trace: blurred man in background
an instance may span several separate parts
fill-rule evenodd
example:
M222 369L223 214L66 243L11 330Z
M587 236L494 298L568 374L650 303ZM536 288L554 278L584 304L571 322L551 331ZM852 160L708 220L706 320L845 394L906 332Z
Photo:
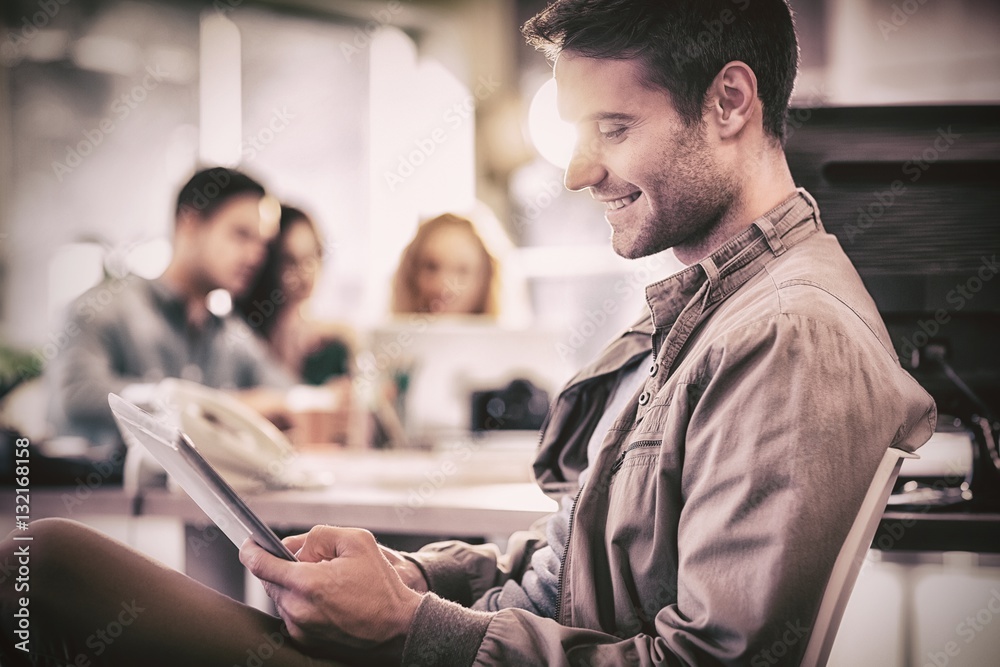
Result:
M152 384L166 377L182 378L216 388L238 391L238 396L274 422L286 420L281 389L291 385L292 379L270 359L263 345L240 318L214 315L207 307L207 294L219 288L238 296L248 288L264 258L265 246L277 223L262 214L265 187L239 171L219 167L199 171L183 186L177 198L172 260L162 276L152 281L131 275L98 285L71 304L65 327L69 341L47 370L51 391L50 418L57 434L81 436L97 446L115 451L121 441L106 399L111 391L144 403L151 395Z

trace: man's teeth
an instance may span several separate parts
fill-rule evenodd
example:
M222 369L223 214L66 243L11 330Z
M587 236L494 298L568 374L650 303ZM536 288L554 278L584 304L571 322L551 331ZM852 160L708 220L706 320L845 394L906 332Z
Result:
M641 194L637 192L623 198L617 199L607 202L608 210L617 210L623 208L637 199Z

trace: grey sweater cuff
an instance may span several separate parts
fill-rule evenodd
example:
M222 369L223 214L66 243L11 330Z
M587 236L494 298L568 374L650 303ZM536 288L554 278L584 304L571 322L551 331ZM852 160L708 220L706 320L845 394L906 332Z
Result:
M462 667L472 665L489 625L495 614L473 611L430 593L424 596L418 608L405 643L401 663L402 667Z
M433 552L417 552L404 554L406 558L414 562L421 570L427 581L429 590L441 597L468 607L473 602L471 589L467 572L451 557Z

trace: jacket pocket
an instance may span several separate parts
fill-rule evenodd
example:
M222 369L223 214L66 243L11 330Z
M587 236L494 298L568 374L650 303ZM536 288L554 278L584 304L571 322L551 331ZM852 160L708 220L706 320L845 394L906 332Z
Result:
M658 450L662 444L660 440L641 440L628 444L622 451L612 465L610 472L612 477L619 472L624 465L629 461L641 456L645 458L653 458L648 454L655 454L654 449Z

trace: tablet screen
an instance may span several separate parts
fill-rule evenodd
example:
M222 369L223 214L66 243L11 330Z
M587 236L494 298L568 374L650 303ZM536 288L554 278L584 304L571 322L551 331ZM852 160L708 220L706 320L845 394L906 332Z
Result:
M238 548L247 538L252 538L258 545L277 557L292 561L297 560L267 525L263 523L238 494L201 455L188 436L159 418L126 401L115 394L109 394L109 403L123 436L130 445L141 444Z

